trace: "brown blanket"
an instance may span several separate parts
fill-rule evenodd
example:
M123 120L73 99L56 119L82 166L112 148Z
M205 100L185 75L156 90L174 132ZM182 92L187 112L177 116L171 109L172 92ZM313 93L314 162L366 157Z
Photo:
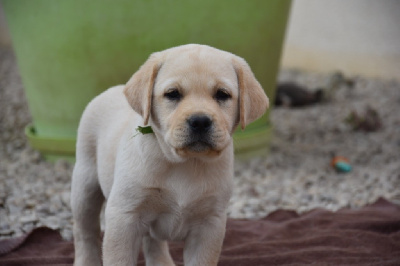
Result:
M400 207L380 198L376 203L358 210L343 209L335 213L320 209L318 209L299 215L292 211L279 210L260 220L228 220L227 230L219 265L223 266L234 265L337 265L400 265ZM0 241L0 265L73 265L73 244L62 239L57 231L44 227L36 229L23 237ZM182 265L182 243L171 243L170 248L171 253L177 265ZM145 265L141 255L139 265Z

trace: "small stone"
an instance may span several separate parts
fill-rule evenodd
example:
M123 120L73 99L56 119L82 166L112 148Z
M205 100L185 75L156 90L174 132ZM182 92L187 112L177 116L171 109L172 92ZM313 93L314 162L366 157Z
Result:
M3 229L5 230L0 230L0 238L1 236L5 237L9 237L12 236L15 232L14 230L10 229Z
M50 207L46 204L39 204L41 205L37 205L36 210L39 213L45 214L49 214L50 213L49 208Z
M32 231L35 227L35 224L31 223L25 223L27 224L23 224L22 229L25 233L28 232Z
M28 208L32 208L36 206L37 204L36 200L32 199L29 199L25 201L25 207Z
M36 213L31 213L31 214L24 216L23 216L19 219L22 224L24 224L33 223L38 221L38 219L36 215Z
M63 193L62 191L61 198L62 202L67 206L71 205L70 204L70 191L64 191Z
M49 216L42 220L43 224L53 229L59 229L60 227L59 219L55 216Z

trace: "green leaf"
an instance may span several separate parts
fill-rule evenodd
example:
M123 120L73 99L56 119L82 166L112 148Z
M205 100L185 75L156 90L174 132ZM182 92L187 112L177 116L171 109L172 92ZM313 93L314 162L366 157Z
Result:
M147 134L154 133L154 132L150 126L144 127L138 126L136 129L136 130L144 135L145 134Z

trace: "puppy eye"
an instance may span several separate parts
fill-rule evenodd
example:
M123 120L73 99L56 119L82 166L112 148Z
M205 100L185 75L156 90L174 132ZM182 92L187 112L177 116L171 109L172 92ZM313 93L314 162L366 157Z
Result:
M218 89L214 97L217 101L225 101L231 98L231 95L224 89Z
M164 94L164 98L165 97L170 100L175 101L179 100L183 97L182 96L178 90L179 89L170 89Z

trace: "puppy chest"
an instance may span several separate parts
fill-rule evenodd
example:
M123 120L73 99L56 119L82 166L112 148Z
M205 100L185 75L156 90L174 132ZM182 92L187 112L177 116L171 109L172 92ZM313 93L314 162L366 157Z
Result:
M148 226L149 233L152 237L163 240L183 240L189 232L191 228L198 226L205 222L208 219L216 214L219 204L215 196L199 196L193 195L192 200L181 203L175 194L165 190L157 189L152 195L148 195L142 202L142 206L140 215L142 219Z

